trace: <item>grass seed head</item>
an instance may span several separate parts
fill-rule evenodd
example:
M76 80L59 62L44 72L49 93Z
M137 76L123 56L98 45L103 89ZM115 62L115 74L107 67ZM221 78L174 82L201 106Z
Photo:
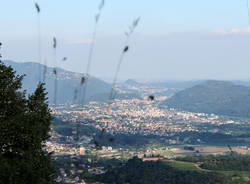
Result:
M124 52L127 52L129 48L130 47L126 46L125 45Z
M57 73L56 69L54 67L53 72L55 76Z
M38 13L40 13L40 8L38 4L36 3L35 2L35 7Z
M95 21L98 22L100 17L100 13L99 13L95 15Z
M105 3L105 0L102 0L99 6L99 11L102 11L100 10L104 7Z
M53 37L53 48L56 49L57 45L57 41L55 37Z
M81 79L81 85L83 85L84 84L86 80L85 76L84 75Z
M154 101L155 100L155 96L151 95L148 97L149 100Z
M138 17L135 21L134 19L133 26L134 28L137 27L138 24L140 20L140 17Z

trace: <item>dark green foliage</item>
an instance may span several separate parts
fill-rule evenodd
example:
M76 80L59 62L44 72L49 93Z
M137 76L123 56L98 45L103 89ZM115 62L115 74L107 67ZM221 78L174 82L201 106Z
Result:
M209 159L203 162L205 163L201 166L201 167L205 169L214 170L232 171L250 171L250 157L248 156L239 156L235 157L231 156L232 157L216 157Z
M166 105L179 109L194 112L214 113L220 115L224 115L244 117L250 117L250 87L243 86L239 85L235 85L231 82L217 81L209 81L192 87L179 92L165 102Z
M112 183L123 184L128 183L135 184L139 183L152 184L152 183L157 184L204 184L229 184L234 183L231 178L211 172L207 172L187 171L178 170L166 164L162 161L152 162L144 162L136 157L127 162L124 166L118 167L111 169L106 173L104 175L96 176L96 180L106 183Z
M53 179L51 161L51 155L44 150L44 143L49 137L48 133L50 129L50 125L52 118L46 101L47 101L44 84L39 83L37 88L33 94L29 98L25 98L25 92L21 92L22 82L23 76L16 75L11 67L6 67L0 60L0 137L0 183L9 184L16 183L20 184L24 183L37 184L43 184L52 183Z
M198 157L191 156L182 158L182 157L177 158L176 160L187 162L203 162L203 164L199 167L201 167L208 170L212 170L229 171L250 171L250 156L246 155L240 155L236 153L235 152L232 156L231 154L228 156L196 156Z

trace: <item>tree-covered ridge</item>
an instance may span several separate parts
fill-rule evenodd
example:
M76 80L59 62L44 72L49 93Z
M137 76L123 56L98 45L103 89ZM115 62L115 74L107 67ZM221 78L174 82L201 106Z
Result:
M241 156L233 157L235 156L232 156L228 157L212 157L209 159L205 160L203 164L201 166L202 168L210 170L215 170L232 171L250 171L250 157L248 156Z
M181 158L182 157L177 158L177 160L187 162L191 162L196 163L194 162L199 162L201 163L200 167L209 170L214 170L233 171L250 171L250 156L248 155L240 155L235 152L230 153L229 151L230 154L228 155L212 156L214 155L206 156L189 156Z
M250 87L239 85L235 85L231 82L219 81L208 81L206 82L192 87L179 92L169 99L165 101L165 104L170 107L188 111L195 112L214 113L220 115L225 115L243 117L250 117Z
M44 73L46 70L45 81L46 82L45 86L48 92L49 103L53 103L54 95L54 79L53 68L43 65L36 63L28 62L22 63L18 63L13 61L5 60L4 63L9 66L13 67L17 72L17 73L21 75L25 74L26 77L23 80L23 89L26 89L28 93L32 93L40 78L40 69L42 69ZM79 95L80 91L75 94L75 89L79 90L80 80L83 74L67 71L60 68L57 68L58 88L58 93L57 100L59 104L72 103L78 103L79 99ZM111 89L111 85L107 83L100 79L90 76L88 82L88 88L86 92L86 102L91 101L104 101L109 99L109 93ZM118 93L116 98L122 99L141 98L138 95L130 93L122 94L124 93ZM74 99L76 95L77 99Z
M0 183L9 184L23 184L21 183L30 184L44 184L53 183L53 171L51 154L44 150L45 142L49 137L50 126L52 118L48 107L47 100L44 84L40 83L34 93L27 98L25 91L21 91L22 84L22 80L24 76L16 75L16 72L10 67L5 66L0 60L0 138Z
M153 162L151 161L143 162L140 158L135 157L130 160L124 165L120 167L109 170L108 172L102 175L96 177L97 180L106 183L112 183L123 184L127 183L134 184L141 183L150 184L154 183L155 184L216 184L224 184L239 183L239 181L233 181L231 177L229 177L219 174L211 172L186 171L176 169L168 165L162 161Z
M193 163L198 165L200 169L203 169L204 171L211 172L215 172L223 174L225 174L228 176L230 176L235 179L236 178L240 178L244 179L245 183L249 182L250 174L250 159L249 155L242 155L232 151L231 153L229 150L228 154L229 153L228 155L220 155L216 156L212 155L204 156L195 156L179 157L175 160L181 161L185 163Z

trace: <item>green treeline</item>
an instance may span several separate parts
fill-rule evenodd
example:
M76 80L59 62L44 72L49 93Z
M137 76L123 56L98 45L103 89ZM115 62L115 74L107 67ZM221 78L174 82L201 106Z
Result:
M246 157L243 156L239 157L224 157L212 158L204 162L201 166L202 168L210 170L216 170L233 171L250 171L250 157Z
M234 180L230 177L212 172L185 171L176 169L170 166L163 161L151 162L152 161L143 162L140 158L135 157L128 161L125 165L111 169L106 173L102 175L96 176L95 177L96 180L106 183L113 183L122 184L126 183L135 184L139 183L148 184L165 184L163 183L170 184L225 184L242 183L239 181Z
M182 158L177 158L176 160L188 162L192 162L194 163L199 162L203 163L200 166L201 168L209 170L220 171L250 171L250 156L244 155L240 155L235 152L227 152L230 154L227 156L223 156L225 155L219 156L196 156L198 157L190 156Z
M16 75L12 68L5 66L0 60L0 184L44 184L53 183L53 176L54 170L52 164L51 154L45 150L45 143L49 136L50 125L52 118L48 107L45 89L44 88L44 84L39 83L37 88L33 94L27 97L25 91L21 91L23 76Z

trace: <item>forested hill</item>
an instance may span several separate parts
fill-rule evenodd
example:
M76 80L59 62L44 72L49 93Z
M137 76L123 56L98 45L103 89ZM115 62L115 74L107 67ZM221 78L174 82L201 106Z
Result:
M239 184L243 182L239 181L233 181L232 178L222 175L216 173L210 172L187 171L176 169L168 165L166 162L162 161L152 162L153 161L147 162L143 162L140 158L135 157L129 160L125 165L111 169L109 169L107 173L101 175L97 175L94 179L105 183L112 183L123 184L127 183L136 184L140 183L147 184L153 184L151 183L158 184Z
M220 115L225 115L242 117L246 117L250 118L250 88L242 85L236 85L231 82L221 81L206 81L206 82L184 90L177 93L173 96L165 101L164 104L170 107L178 109L183 110L194 112L214 113Z
M79 90L82 74L68 71L64 70L60 68L57 68L58 88L57 104L63 104L68 103L70 104L74 102L75 90L77 87L79 92ZM42 74L44 70L45 66L40 64L31 62L19 63L5 60L4 63L12 66L16 70L18 74L25 74L23 82L23 89L27 90L28 95L35 89L40 78L43 79ZM86 101L90 100L95 101L102 101L107 99L109 95L108 94L111 88L111 85L101 80L94 77L90 77L88 82L88 86L86 96ZM53 68L47 66L46 71L46 88L48 92L48 95L50 103L53 103L55 82L54 79ZM135 96L131 94L121 95L118 94L117 97L124 98L130 98ZM41 73L41 78L39 75L39 70Z

